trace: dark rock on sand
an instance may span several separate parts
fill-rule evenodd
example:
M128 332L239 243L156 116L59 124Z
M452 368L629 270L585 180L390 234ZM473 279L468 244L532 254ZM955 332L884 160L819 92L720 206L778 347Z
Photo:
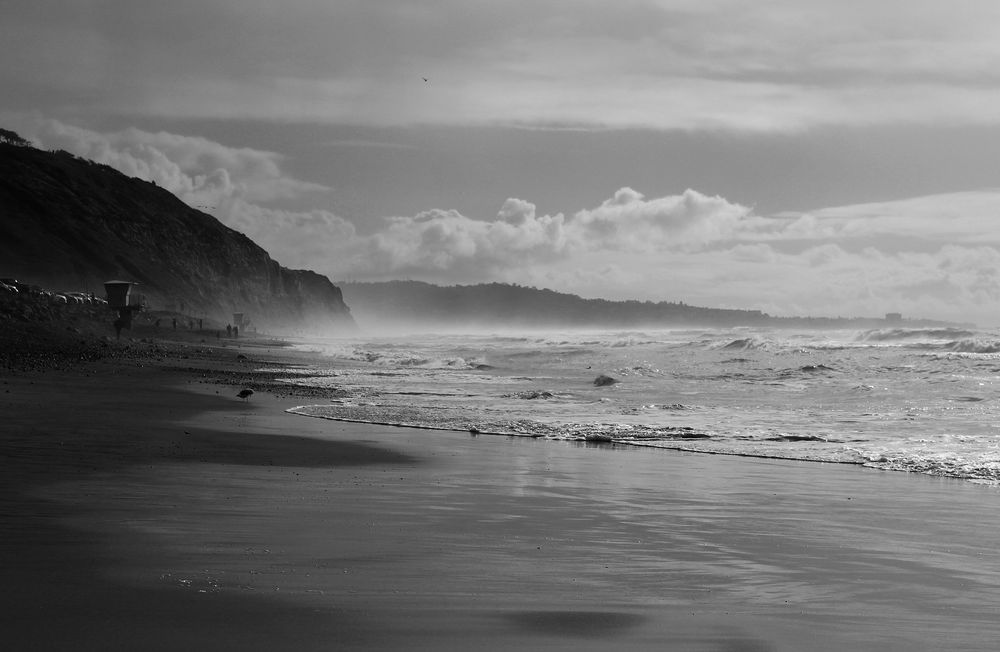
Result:
M613 385L619 382L618 380L604 374L600 374L593 382L593 384L598 387L609 386Z

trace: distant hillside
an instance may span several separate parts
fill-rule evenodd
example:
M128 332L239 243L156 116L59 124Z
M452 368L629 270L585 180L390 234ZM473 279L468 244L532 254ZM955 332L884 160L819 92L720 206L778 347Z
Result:
M360 326L365 329L390 328L400 325L434 328L472 326L529 328L534 327L618 328L701 326L710 327L757 326L799 328L881 328L886 326L913 327L953 325L929 320L901 320L889 322L876 318L841 318L773 317L757 310L716 309L671 302L616 301L583 298L550 290L496 283L476 285L443 287L416 281L393 281L380 283L342 282L340 286Z
M146 295L150 307L229 321L233 312L244 312L257 326L276 328L354 329L354 322L339 290L327 278L310 271L285 269L246 236L225 226L211 216L191 208L169 192L151 183L126 176L109 167L84 160L65 152L48 152L16 144L9 138L0 139L0 276L55 289L88 291L102 296L105 280L120 279L140 282L137 292Z
M727 326L764 324L771 318L759 311L702 308L679 303L662 303L589 299L550 290L495 283L478 285L443 287L415 281L395 281L378 283L339 283L361 327L372 328L397 322L431 325L463 324L526 327L574 326L579 327L629 327L660 324L713 325Z

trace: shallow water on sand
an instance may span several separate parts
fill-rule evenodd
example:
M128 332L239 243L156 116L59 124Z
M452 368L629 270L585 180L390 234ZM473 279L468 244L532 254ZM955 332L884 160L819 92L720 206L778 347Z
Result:
M333 630L325 644L342 649L457 649L650 650L898 650L987 649L1000 634L996 618L1000 581L992 490L967 483L836 466L817 479L814 464L765 460L745 460L594 445L431 432L414 433L330 423L324 428L311 427L309 436L368 448L379 464L312 468L227 464L167 464L131 469L45 490L47 498L104 507L105 520L84 512L74 524L81 529L114 526L139 539L141 555L155 559L156 586L195 599L203 610L222 597L297 604ZM106 571L123 583L138 572L119 560ZM319 638L297 649L328 649Z
M325 404L297 407L297 413L336 419L561 439L599 441L717 453L859 464L995 483L1000 479L1000 428L997 399L1000 386L1000 334L985 331L902 329L857 332L720 330L695 329L637 332L537 332L513 334L441 334L301 342L299 347L316 353L314 363L289 382L342 389L346 397ZM615 381L596 382L603 375Z

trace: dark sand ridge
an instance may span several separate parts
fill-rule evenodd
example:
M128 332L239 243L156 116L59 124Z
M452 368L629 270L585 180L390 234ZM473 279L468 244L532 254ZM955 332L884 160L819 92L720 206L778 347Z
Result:
M258 393L246 404L235 397L236 388L199 383L197 375L161 369L153 360L90 361L64 373L8 373L0 386L0 511L3 521L0 628L5 649L72 650L404 650L515 649L576 650L986 650L1000 640L1000 525L995 518L998 490L963 482L840 466L758 460L347 424L286 414L283 409L309 400Z

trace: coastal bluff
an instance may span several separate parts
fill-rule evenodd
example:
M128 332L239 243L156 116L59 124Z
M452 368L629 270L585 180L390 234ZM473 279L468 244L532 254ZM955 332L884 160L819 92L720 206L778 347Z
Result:
M248 237L222 224L216 218L193 208L154 183L127 176L108 166L83 159L64 151L48 152L21 144L0 143L0 277L14 277L31 284L68 291L78 290L103 295L105 280L122 279L138 282L137 292L145 296L149 307L213 319L226 324L235 312L243 313L261 328L325 332L352 331L357 328L339 288L326 277L312 271L284 268Z

